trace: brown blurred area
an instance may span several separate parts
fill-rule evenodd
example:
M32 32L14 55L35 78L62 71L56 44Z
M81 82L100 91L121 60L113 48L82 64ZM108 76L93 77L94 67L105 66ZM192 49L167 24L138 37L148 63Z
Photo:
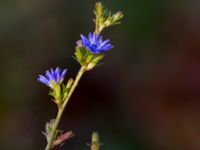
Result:
M168 52L164 59L154 64L148 68L133 68L134 79L130 82L130 76L129 74L124 77L122 82L125 82L123 87L126 100L125 105L130 99L134 100L126 106L131 113L129 117L133 114L144 128L143 134L147 135L155 147L153 149L194 150L200 149L199 138L200 140L200 63L200 19L199 2L195 3L191 6L185 6L185 8L180 8L176 7L172 9L165 19L164 25L162 29L164 34L160 37L162 41L167 42L166 44ZM127 82L131 88L125 89L127 86Z
M195 1L135 0L119 1L109 0L103 2L114 11L120 10L124 12L125 17L121 25L111 28L103 32L105 38L110 38L115 48L111 52L107 53L103 65L86 74L71 99L60 124L60 128L66 131L72 129L75 133L75 137L67 142L63 147L56 149L89 149L85 143L89 143L92 131L98 131L104 144L100 149L119 150L200 150L200 143L200 37L200 1ZM46 69L53 67L70 68L67 78L76 76L79 66L72 57L76 41L81 33L86 34L94 30L94 25L92 21L92 10L96 1L47 0L43 1L35 0L1 0L0 5L0 66L1 70L0 79L0 149L5 150L17 149L21 150L44 149L46 142L41 132L44 128L46 122L56 116L56 108L47 94L49 89L37 82L37 76L44 73Z

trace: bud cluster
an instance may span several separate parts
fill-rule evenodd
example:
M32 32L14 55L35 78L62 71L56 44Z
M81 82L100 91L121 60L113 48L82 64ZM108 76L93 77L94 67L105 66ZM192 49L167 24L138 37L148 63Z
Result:
M104 28L119 24L121 23L120 21L123 17L124 16L122 12L120 12L120 11L113 14L112 12L104 7L101 2L97 2L99 3L96 3L96 5L94 13L96 17L94 20L94 21L96 25L96 31L100 33Z

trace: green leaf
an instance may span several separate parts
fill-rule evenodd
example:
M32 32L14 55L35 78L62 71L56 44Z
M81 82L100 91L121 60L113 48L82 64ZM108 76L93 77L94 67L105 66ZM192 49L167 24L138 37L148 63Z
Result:
M88 50L88 54L86 58L86 64L90 63L94 58L96 56Z
M54 90L51 89L48 94L49 95L53 97L55 97L56 94Z
M52 135L53 128L55 123L55 119L51 119L53 120L50 120L50 122L47 122L45 128L45 132L42 132L45 136L47 140L48 143Z

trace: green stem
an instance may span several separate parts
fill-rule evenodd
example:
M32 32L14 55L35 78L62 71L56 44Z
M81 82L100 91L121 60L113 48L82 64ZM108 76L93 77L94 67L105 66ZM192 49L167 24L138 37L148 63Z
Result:
M58 110L57 116L55 120L54 127L53 126L52 134L49 141L48 142L46 147L45 150L49 150L52 149L52 145L55 138L56 131L59 123L61 119L62 115L69 100L74 91L78 84L82 76L86 70L85 71L85 67L81 67L72 86L65 100L64 101L64 102L60 108L59 106L59 112Z
M96 21L95 33L98 34L99 32L99 27L100 29L99 22L99 18L97 16Z
M100 16L96 16L95 24L96 24L95 28L95 32L96 34L100 34L100 33L102 30L100 25L100 21L98 20L100 20Z

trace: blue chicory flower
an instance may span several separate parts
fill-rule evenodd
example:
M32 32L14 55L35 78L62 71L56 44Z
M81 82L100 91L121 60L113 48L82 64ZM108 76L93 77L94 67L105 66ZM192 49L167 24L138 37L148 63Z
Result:
M103 53L103 52L111 50L114 47L110 44L110 40L109 39L104 41L102 40L102 36L98 34L95 33L91 34L93 33L89 33L88 38L81 34L82 44L84 46L89 49L92 53L97 54Z
M62 83L67 72L67 69L64 69L62 72L61 70L58 66L55 71L51 68L49 72L49 70L47 70L45 76L41 75L39 75L38 80L40 82L50 87L50 88L54 88L55 83L56 84L60 84Z

